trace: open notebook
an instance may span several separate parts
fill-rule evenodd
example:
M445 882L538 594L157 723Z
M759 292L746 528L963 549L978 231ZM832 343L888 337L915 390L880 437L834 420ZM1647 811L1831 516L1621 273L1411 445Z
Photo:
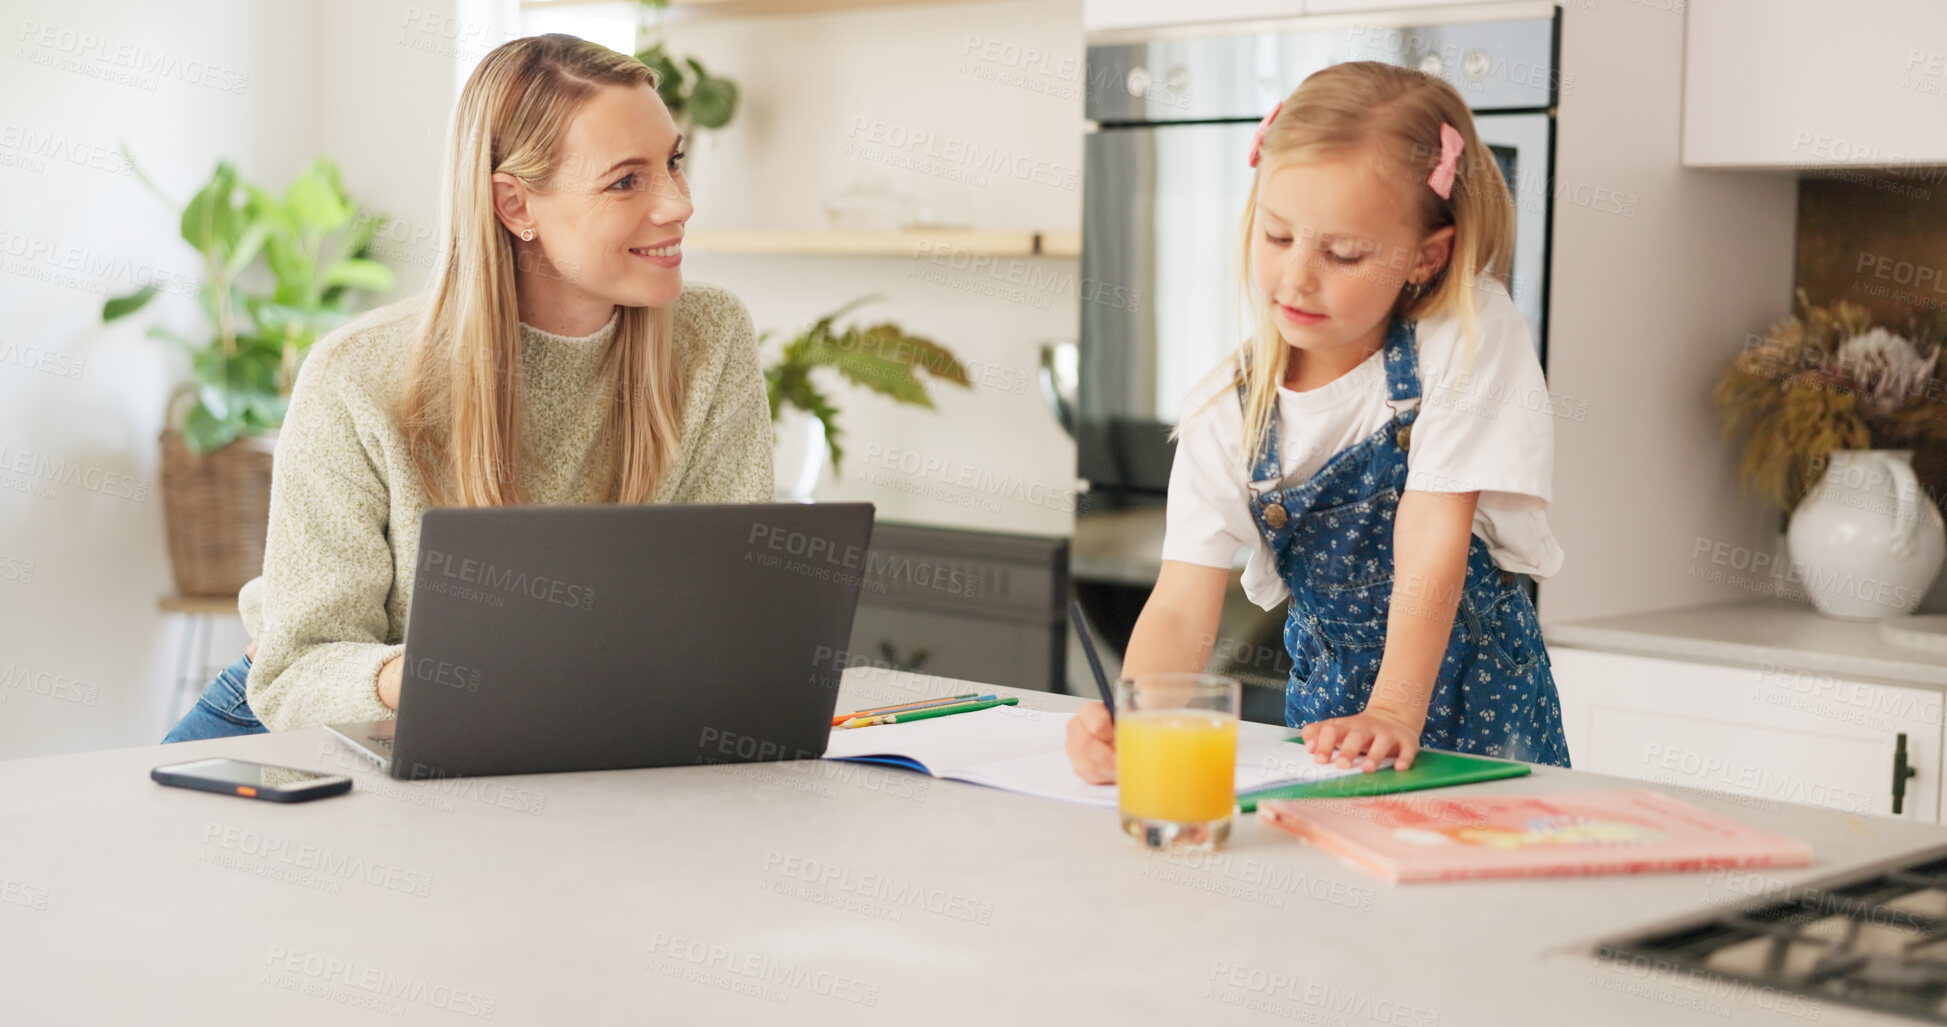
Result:
M825 758L877 763L914 769L942 779L955 780L1039 797L1112 808L1118 804L1115 785L1089 785L1076 776L1064 751L1066 723L1072 714L1005 706L905 723L832 731ZM1240 732L1236 786L1239 793L1292 783L1319 781L1361 773L1356 769L1342 769L1314 763L1301 744Z

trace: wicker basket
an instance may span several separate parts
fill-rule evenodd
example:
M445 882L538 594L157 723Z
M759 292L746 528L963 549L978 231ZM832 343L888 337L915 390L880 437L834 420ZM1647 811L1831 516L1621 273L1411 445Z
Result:
M234 596L245 583L261 574L267 531L275 432L238 440L214 452L198 455L189 450L179 432L171 430L161 434L161 491L171 563L178 591L185 596Z

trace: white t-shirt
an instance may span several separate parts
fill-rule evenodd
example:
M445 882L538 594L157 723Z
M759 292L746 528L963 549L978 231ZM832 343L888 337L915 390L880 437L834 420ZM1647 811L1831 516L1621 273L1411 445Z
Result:
M1541 577L1556 574L1564 556L1544 517L1551 494L1554 416L1527 325L1505 290L1497 285L1476 291L1478 339L1471 369L1462 367L1464 352L1457 312L1420 321L1415 327L1422 395L1407 454L1407 489L1437 492L1481 492L1472 527L1500 567ZM1317 389L1299 392L1280 387L1277 413L1283 481L1252 484L1239 459L1243 417L1236 389L1228 383L1235 372L1235 354L1221 363L1192 390L1183 407L1168 495L1163 559L1230 569L1240 546L1251 551L1242 582L1249 599L1268 610L1290 596L1251 514L1247 496L1306 481L1334 454L1370 436L1389 422L1383 348L1341 377Z

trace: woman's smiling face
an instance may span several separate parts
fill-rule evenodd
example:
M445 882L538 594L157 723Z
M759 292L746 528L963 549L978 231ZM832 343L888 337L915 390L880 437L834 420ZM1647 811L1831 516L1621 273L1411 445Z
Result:
M656 308L673 303L682 289L680 240L693 208L681 165L683 140L657 92L647 85L601 87L577 112L565 133L558 170L542 189L527 188L509 174L495 174L495 206L514 234L522 296L550 308L600 307L598 324L608 319L605 304ZM519 239L525 227L534 230L532 242Z

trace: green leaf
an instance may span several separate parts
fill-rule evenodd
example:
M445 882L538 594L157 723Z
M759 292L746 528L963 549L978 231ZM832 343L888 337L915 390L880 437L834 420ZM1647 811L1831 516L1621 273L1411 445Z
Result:
M220 161L210 181L195 195L184 209L181 221L181 236L207 258L220 259L235 247L239 218L235 207L237 184L236 169L227 161Z
M302 225L321 234L336 230L351 218L351 211L334 187L329 169L315 163L306 172L291 184L286 193L286 202Z
M253 212L248 217L248 225L239 238L226 263L225 272L232 279L253 261L277 228L273 222Z
M211 213L217 183L213 181L196 194L185 207L181 219L180 231L183 239L200 253L206 254L210 252L210 244L212 236Z
M295 216L281 200L262 188L247 184L245 188L249 198L249 208L256 217L272 224L277 231L289 236L297 236L301 232Z
M193 452L207 453L221 448L237 438L241 426L236 422L215 417L199 403L188 411L183 428L186 443Z
M264 255L276 280L274 297L277 302L288 304L303 304L307 302L314 275L311 261L286 237L274 235L266 240Z
M721 128L730 122L734 116L739 96L738 89L735 83L727 79L712 77L699 77L689 96L687 110L694 124L699 127L709 129Z
M395 280L391 270L383 264L368 259L352 258L340 262L325 270L324 279L325 283L376 292L382 292L392 287Z
M150 284L144 286L136 292L125 296L109 299L104 305L102 318L104 322L112 321L135 312L147 304L159 291L156 285Z
M651 69L657 77L656 90L673 117L680 116L684 106L685 90L685 77L680 67L664 50L659 43L635 54L636 58Z
M339 247L336 252L340 257L365 257L371 239L391 220L383 215L375 215L361 212L341 239Z
M212 417L219 419L228 419L234 414L228 391L218 384L205 380L198 390L198 397L200 408L207 410Z
M835 473L839 470L844 450L838 441L841 431L837 426L838 411L834 404L806 378L795 399L795 405L818 418L823 426L828 449L832 459Z

